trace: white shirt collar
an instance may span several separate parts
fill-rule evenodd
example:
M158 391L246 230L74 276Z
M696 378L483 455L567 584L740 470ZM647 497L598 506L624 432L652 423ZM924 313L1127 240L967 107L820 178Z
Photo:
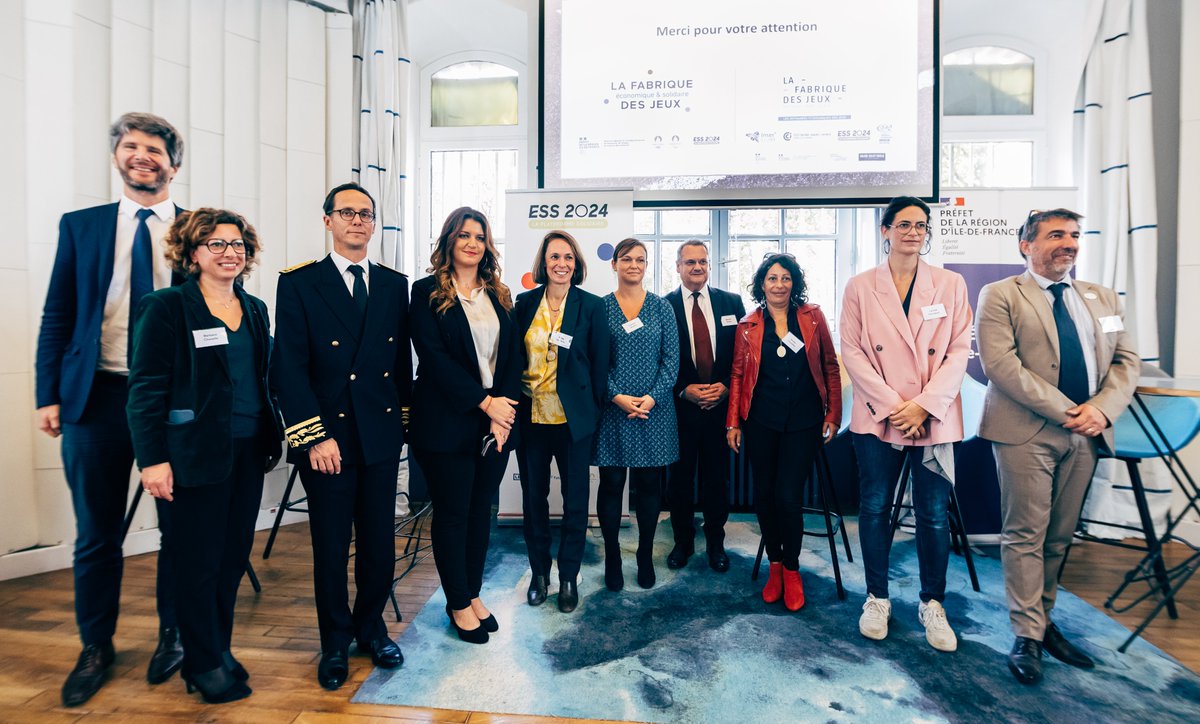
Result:
M702 288L698 291L701 298L707 300L709 299L709 287L707 283L702 286ZM694 292L681 284L680 288L681 292L685 299L691 299Z
M340 274L345 275L349 267L353 265L359 266L363 269L365 274L369 274L369 260L365 256L360 262L353 262L341 255L335 251L331 251L330 256Z
M164 222L170 223L174 220L176 207L173 201L170 197L150 207L145 207L123 194L119 202L118 213L129 218L136 218L136 212L143 208L149 208L157 218Z
M1032 269L1028 269L1029 273L1042 290L1048 290L1051 285L1059 283L1064 283L1069 287L1073 287L1072 279L1069 273L1061 280L1057 281L1054 281L1037 274Z

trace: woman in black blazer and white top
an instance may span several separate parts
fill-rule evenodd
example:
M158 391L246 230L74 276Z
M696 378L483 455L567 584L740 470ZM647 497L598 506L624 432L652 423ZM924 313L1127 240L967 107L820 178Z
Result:
M532 276L539 287L517 296L514 314L524 356L523 396L518 407L522 439L517 453L523 492L523 527L532 574L526 601L533 607L546 601L551 561L551 538L548 501L551 457L558 462L563 503L561 538L558 553L559 592L558 607L561 612L572 612L578 604L577 582L586 536L589 496L589 467L593 438L606 392L609 355L609 334L602 299L577 287L586 277L586 264L575 239L567 232L555 230L546 234L536 256Z
M434 513L431 536L436 565L447 600L447 613L461 640L485 644L489 633L498 630L498 623L479 597L490 531L492 502L506 466L510 449L516 442L516 411L523 365L516 330L510 315L512 304L508 288L500 281L500 270L488 220L481 212L463 206L448 216L430 259L430 275L413 283L410 310L410 330L419 361L414 387L410 439L414 457L428 482Z
M259 247L254 229L238 214L203 207L178 217L164 240L172 270L188 276L186 283L145 295L135 315L127 413L142 484L148 493L171 503L175 525L178 617L185 656L181 672L190 692L196 686L209 704L232 701L249 695L248 673L230 654L234 604L253 541L254 527L261 501L264 475L280 459L282 431L267 385L271 341L266 304L245 292L240 283L254 262Z

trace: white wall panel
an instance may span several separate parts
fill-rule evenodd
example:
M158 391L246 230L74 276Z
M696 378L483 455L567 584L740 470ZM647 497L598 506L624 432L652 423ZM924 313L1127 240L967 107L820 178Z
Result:
M73 53L44 51L72 47L71 15L68 11L65 25L54 25L37 22L26 22L26 78L24 100L26 135L26 148L38 149L37 163L26 164L25 179L28 237L32 243L56 243L57 222L62 213L70 208L71 196L63 193L64 179L72 178L75 170L75 123L76 101L73 93L50 93L46 89L73 89ZM101 102L106 102L108 92L105 88L101 93ZM57 6L61 0L54 0L44 5Z
M188 30L190 19L190 0L156 0L153 9L153 53L155 57L162 58L186 67L189 62L190 39Z
M150 28L152 24L152 4L150 0L111 0L111 13L114 20L119 19L139 25L144 28Z
M224 0L191 0L189 29L190 35L189 66L190 74L189 102L190 122L192 127L216 133L223 132L224 36Z
M1178 324L1176 338L1175 376L1195 378L1200 377L1200 335L1196 335L1189 329L1190 321L1200 307L1200 265L1178 266L1177 284L1177 296Z
M191 201L191 185L188 183L181 183L177 181L172 183L171 188L171 195L174 203L185 209L189 209L193 208Z
M23 269L0 269L0 309L5 310L0 316L0 339L5 341L0 347L0 375L7 375L30 372L30 362L25 345L18 342L30 339L34 316L31 312L31 305L28 272ZM24 407L21 412L26 413L32 408ZM4 427L0 427L7 432L11 429ZM14 470L10 467L1 470Z
M78 15L85 17L107 27L110 27L113 17L112 1L108 0L73 0L72 5L73 12Z
M223 135L192 127L188 137L191 148L190 154L192 171L190 180L192 208L207 207L219 207L223 206L224 186L223 139Z
M28 371L14 374L0 374L0 429L5 430L5 444L0 447L0 469L8 471L29 471L28 452L32 444L31 375ZM0 554L38 544L38 520L29 513L35 509L37 498L33 477L25 474L20 476L6 475L3 487L4 504L0 506ZM11 271L0 276L7 277Z
M326 252L325 233L322 221L321 205L327 190L324 184L324 154L293 150L287 150L287 197L288 261L293 264L303 260L323 257Z
M21 0L0 0L0 76L17 79L23 79L24 73L23 4ZM10 98L15 96L4 96Z
M73 4L72 0L24 0L24 17L27 21L53 24L63 26L68 26L72 23Z
M259 25L261 16L259 0L225 0L225 28L227 32L233 33L248 39L259 40Z
M182 65L156 56L151 62L151 68L153 81L150 111L162 117L177 128L182 134L186 134L189 103L189 71L186 65ZM192 152L190 145L190 138L184 135L184 154L183 163L173 182L173 186L189 183Z
M287 7L288 23L288 54L287 59L288 77L323 85L325 77L325 24L324 13L319 9L297 2L290 2Z
M265 144L260 144L259 205L255 225L264 246L258 273L274 275L277 270L284 268L303 260L289 256L287 238L288 225L287 192L287 154L284 150ZM269 283L260 286L260 295L274 314L275 282L273 278Z
M110 81L112 114L114 118L123 113L133 111L147 111L151 106L153 78L152 65L151 31L149 27L132 23L127 20L113 17L111 41L112 49L112 65L109 77L117 82Z
M287 0L262 0L261 15L259 82L260 138L264 143L283 149L287 147L286 101L287 97L288 5Z
M61 469L35 470L34 485L36 493L36 518L38 525L38 544L44 546L73 543L75 536L75 524L73 508L68 487Z
M27 269L29 253L26 234L27 230L25 189L22 175L16 171L23 168L26 160L25 135L25 118L23 114L14 112L0 113L0 169L5 169L0 174L0 212L6 220L6 233L0 236L0 268L15 269ZM0 75L0 98L21 99L24 93L24 81ZM24 345L15 345L20 349L24 350Z
M287 149L324 155L325 150L325 86L290 78L287 82ZM320 177L324 178L324 168Z
M349 15L330 13L326 15L326 81L325 85L326 139L326 185L331 187L352 180L354 124L356 120L353 95L353 43L352 20Z
M259 51L257 42L229 32L224 36L226 44L224 146L226 194L257 199L258 194L259 105L258 94L258 73Z
M76 157L74 173L70 177L75 192L96 196L107 197L111 194L108 130L114 116L110 114L110 73L112 65L111 34L110 28L76 15L72 32L74 73L72 94L74 101L74 135L75 147L85 151ZM99 150L99 153L88 153L86 149Z

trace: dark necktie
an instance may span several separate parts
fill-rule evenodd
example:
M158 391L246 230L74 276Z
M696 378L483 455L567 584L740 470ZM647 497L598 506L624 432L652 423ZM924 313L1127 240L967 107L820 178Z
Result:
M1086 366L1081 343L1075 324L1068 311L1064 298L1064 294L1069 285L1065 283L1050 284L1049 291L1054 295L1053 314L1058 334L1060 354L1058 389L1076 404L1081 404L1089 400L1089 386Z
M130 298L127 350L127 360L132 362L134 329L137 309L142 298L154 290L153 265L153 246L147 219L155 213L146 207L136 211L137 223L134 235L131 253Z
M711 382L712 370L714 362L714 356L711 338L707 321L700 306L700 292L692 292L691 296L693 301L691 315L696 367L700 382L705 383Z
M365 317L368 301L368 296L367 289L364 277L364 269L360 266L356 264L352 264L347 268L354 278L352 295L355 306L361 317Z

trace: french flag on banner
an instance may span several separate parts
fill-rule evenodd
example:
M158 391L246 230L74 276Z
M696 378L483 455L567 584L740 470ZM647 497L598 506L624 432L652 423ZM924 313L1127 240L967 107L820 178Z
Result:
M943 205L960 206L965 206L965 197L941 197L939 202Z

